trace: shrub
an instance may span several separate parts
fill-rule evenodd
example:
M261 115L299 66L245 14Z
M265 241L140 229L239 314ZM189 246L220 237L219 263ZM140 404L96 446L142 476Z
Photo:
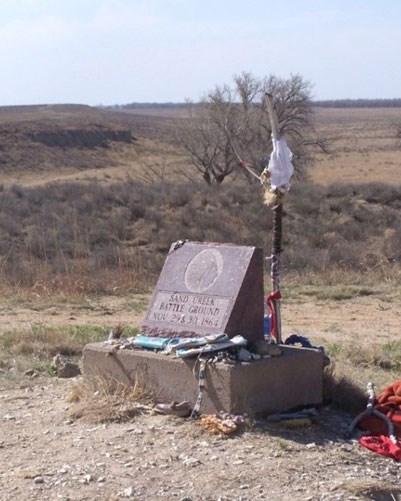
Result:
M178 239L223 242L263 247L266 255L270 254L273 212L261 204L262 190L258 184L232 183L217 187L188 183L182 185L165 183L144 184L129 180L108 186L93 182L88 184L68 183L28 188L13 186L0 192L0 269L2 284L32 287L37 283L60 281L63 275L67 284L80 284L78 289L103 290L120 280L129 288L134 284L142 287L145 281L157 277L171 243ZM283 213L283 264L286 271L326 273L331 269L355 270L366 274L374 266L399 265L401 261L401 213L394 205L401 199L400 190L383 185L334 185L324 188L309 184L298 184L289 194Z

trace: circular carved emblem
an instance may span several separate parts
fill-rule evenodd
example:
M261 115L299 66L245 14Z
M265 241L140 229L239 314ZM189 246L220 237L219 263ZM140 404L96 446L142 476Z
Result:
M220 252L215 249L205 249L193 257L187 266L184 278L186 287L192 292L202 293L208 289L214 284L221 273L223 268L223 258Z

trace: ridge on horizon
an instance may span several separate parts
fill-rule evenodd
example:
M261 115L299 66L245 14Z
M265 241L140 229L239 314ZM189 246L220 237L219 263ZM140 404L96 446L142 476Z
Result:
M53 107L75 109L89 108L112 109L116 110L121 109L161 108L184 108L188 106L189 102L155 101L149 102L135 101L128 103L105 105L91 105L84 103L51 103L29 104L7 105L0 105L0 109L5 109L9 110L16 109L37 109L49 107ZM311 100L312 107L353 108L382 108L401 107L401 98L359 98L355 99L348 98L340 99ZM191 102L190 105L198 105L201 103Z

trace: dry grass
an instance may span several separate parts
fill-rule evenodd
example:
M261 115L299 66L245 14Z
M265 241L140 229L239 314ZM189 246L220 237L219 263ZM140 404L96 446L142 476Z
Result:
M401 108L374 108L360 109L354 108L334 109L320 108L315 111L317 129L320 135L328 140L330 155L317 154L315 165L310 171L310 177L313 182L326 185L335 182L349 183L374 182L398 183L401 152L396 136L396 129L393 123L401 121Z
M27 369L32 369L53 374L51 361L56 354L60 354L77 359L81 357L83 347L90 342L102 341L107 339L110 327L97 327L88 325L55 327L51 327L41 324L37 325L33 324L28 330L13 330L0 333L0 367L15 367L22 372ZM129 336L137 334L137 328L126 329L125 335Z
M144 389L137 380L134 385L130 386L100 377L89 380L82 380L71 389L68 400L71 405L69 412L70 418L75 420L79 419L85 422L94 423L124 422L130 420L144 410L149 410L149 405L152 400L152 396L150 392Z
M366 405L367 398L363 388L357 385L350 374L345 370L342 364L337 364L336 360L331 360L331 364L325 368L323 384L323 402L330 405L335 408L350 412L360 412Z
M363 345L348 341L327 346L327 352L331 359L331 364L325 369L324 386L324 397L326 401L343 410L354 412L359 412L367 405L367 384L370 380L375 386L377 394L393 381L398 380L401 368L401 342L395 341L382 344L374 343Z
M362 499L378 501L397 501L401 500L401 488L388 487L388 480L376 480L364 478L365 479L358 479L348 480L341 485L342 488L346 490L353 497L349 499Z
M261 190L255 195L255 185L229 184L216 188L194 183L174 184L163 182L144 184L131 180L124 183L106 187L98 183L68 183L30 188L15 186L0 193L2 212L0 216L0 275L2 288L29 288L41 294L63 291L67 294L93 292L102 293L129 290L144 290L157 277L172 241L185 238L197 241L225 242L262 247L267 254L271 245L272 212L261 205ZM285 208L283 265L286 273L304 275L305 279L320 275L328 285L345 276L356 278L358 273L363 282L373 277L383 281L400 275L401 251L401 187L386 185L332 185L325 188L299 183L293 190Z

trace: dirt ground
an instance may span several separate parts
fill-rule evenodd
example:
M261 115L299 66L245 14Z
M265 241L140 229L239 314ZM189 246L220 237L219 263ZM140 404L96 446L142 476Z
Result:
M146 411L125 424L90 425L68 419L66 396L74 380L42 379L34 383L21 382L13 388L0 391L0 452L2 459L0 466L0 500L114 500L128 498L138 499L217 500L289 499L300 500L355 500L359 499L388 500L401 499L401 471L397 463L372 453L362 447L354 440L345 440L343 434L349 423L349 417L322 409L318 422L311 427L294 430L285 429L282 425L260 421L250 430L233 438L210 435L194 421L153 414L152 410Z
M304 500L401 500L401 470L398 463L370 452L358 444L356 434L351 441L343 435L353 417L328 408L321 408L316 423L304 428L289 429L280 424L260 420L242 433L232 438L211 435L195 421L155 414L151 406L139 407L139 414L126 423L90 424L69 418L71 405L66 398L79 378L68 380L46 377L33 378L14 374L2 375L0 379L0 500L116 500L130 497L134 499L221 500L285 499ZM284 336L295 331L308 336L314 342L334 342L347 336L373 339L378 331L387 339L396 339L399 331L400 297L393 297L391 305L378 297L370 296L341 301L326 301L291 299L283 306ZM71 324L114 325L120 322L133 326L141 324L145 311L134 311L133 304L146 303L147 296L91 299L61 304L26 301L3 303L0 312L2 330L28 328L33 322L59 326Z

